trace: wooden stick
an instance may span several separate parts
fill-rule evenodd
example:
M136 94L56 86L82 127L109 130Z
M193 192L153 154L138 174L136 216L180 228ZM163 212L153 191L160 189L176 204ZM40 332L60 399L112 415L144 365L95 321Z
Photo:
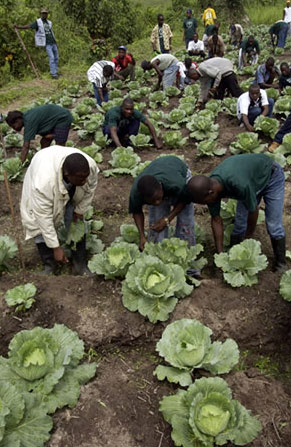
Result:
M4 140L2 129L0 127L0 140L3 150L4 159L5 158L7 158L7 153Z
M22 268L25 269L24 255L23 254L22 245L17 233L16 224L16 220L13 205L10 188L9 183L9 182L6 171L3 172L4 178L4 180L9 202L11 215L12 221L15 231L15 236L19 252L19 255Z
M39 74L36 68L24 43L22 37L21 37L19 32L17 28L14 28L15 32L16 33L22 47L24 51L25 52L29 62L37 79L41 79L40 78Z

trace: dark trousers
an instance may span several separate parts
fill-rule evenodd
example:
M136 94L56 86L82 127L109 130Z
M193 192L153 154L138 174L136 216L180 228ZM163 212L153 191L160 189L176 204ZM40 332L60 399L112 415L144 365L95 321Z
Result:
M238 83L235 73L231 73L231 74L223 78L222 79L217 89L217 98L219 99L223 99L225 94L225 92L226 88L233 98L234 97L238 98L243 92Z
M283 125L280 129L276 134L274 138L274 141L280 144L281 144L283 139L285 135L291 133L291 113L290 113Z
M117 134L119 138L121 143L129 143L129 142L128 138L132 135L137 135L139 131L140 123L140 121L132 118L127 126L119 127L117 127ZM111 134L109 126L104 126L103 130L103 134L109 136L107 137L111 138Z

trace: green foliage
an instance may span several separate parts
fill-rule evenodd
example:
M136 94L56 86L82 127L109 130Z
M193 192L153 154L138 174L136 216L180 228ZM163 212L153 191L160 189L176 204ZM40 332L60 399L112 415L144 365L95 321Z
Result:
M179 108L175 109L174 109L166 115L166 119L168 120L170 124L168 124L164 123L164 126L167 127L169 126L171 129L175 129L179 130L181 126L181 124L187 121L186 114L187 113L183 110Z
M130 266L125 279L122 284L122 297L123 305L129 310L133 312L137 311L142 315L148 318L150 322L155 323L158 321L166 321L178 302L178 298L182 298L188 295L192 292L193 287L186 284L185 278L183 270L180 266L172 264L164 264L159 258L143 254L137 260L134 264Z
M268 98L272 98L276 101L279 98L280 94L279 90L274 88L268 88L270 89L266 89L266 91Z
M213 118L210 116L206 116L200 112L193 116L192 120L185 125L191 132L190 137L195 139L199 141L204 140L215 140L218 136L218 131L219 125L213 123ZM208 113L208 111L205 112Z
M191 447L214 447L214 445L226 445L230 440L232 445L246 445L254 440L261 430L261 424L251 413L236 400L232 399L232 393L226 382L220 378L216 377L214 378L203 378L196 380L194 384L190 385L187 391L179 390L176 395L164 397L160 403L160 410L163 414L164 419L172 425L172 432L171 436L176 446Z
M101 148L95 144L93 143L92 145L80 148L80 150L81 150L92 158L97 162L95 163L102 163L103 159L103 157L101 153L100 152Z
M23 180L24 174L24 166L21 161L19 157L12 157L4 160L4 161L0 166L0 180L4 181L4 176L3 174L5 170L7 175L8 180L13 181L17 181L21 182Z
M223 148L217 149L217 144L215 140L204 140L197 144L198 155L201 156L215 156L213 155L221 156L225 154L227 150Z
M215 254L214 258L216 266L222 269L225 281L233 287L250 286L258 283L257 275L259 271L264 270L267 266L268 263L265 255L261 254L261 246L260 242L253 239L247 239L242 242L234 246L226 253Z
M287 270L289 271L284 272L280 280L280 288L279 292L283 299L289 302L291 302L291 270Z
M266 145L267 144L260 144L259 140L258 139L258 134L249 132L244 132L239 134L238 134L235 141L230 145L230 152L235 155L235 154L244 153L259 153L263 151Z
M170 97L176 96L180 95L181 91L176 87L174 86L170 86L165 89L165 94Z
M139 232L135 224L122 224L120 227L120 232L122 240L128 243L133 244L131 243L139 244Z
M10 270L9 261L15 257L18 250L17 246L14 240L8 236L4 235L5 236L0 236L0 275L5 270Z
M166 145L170 148L177 148L181 147L186 144L187 140L187 136L183 138L181 132L177 130L178 131L173 131L175 130L171 131L168 131L163 134L163 140Z
M130 137L131 143L132 141L133 146L137 147L141 147L150 146L150 142L151 138L149 135L139 134L137 135L131 135Z
M228 114L231 116L236 116L237 114L237 98L224 98L223 103L223 110Z
M136 153L135 155L133 148L129 147L126 148L122 147L117 147L112 153L112 158L109 162L114 168L110 170L103 171L103 175L106 177L121 174L131 174L132 170L137 166L141 159Z
M22 147L23 143L23 138L21 134L13 132L9 132L4 138L4 143L6 148L13 147L19 148Z
M254 125L254 129L257 130L261 131L267 136L274 138L274 137L278 130L279 126L279 121L273 118L271 118L260 115L256 119Z
M283 96L283 97L278 99L275 103L274 109L274 113L278 114L282 114L286 116L288 116L290 112L291 106L291 97L289 97Z
M83 220L79 219L75 222L73 221L71 224L67 235L66 244L70 246L72 250L76 250L76 244L82 240L85 234L85 224Z
M36 293L37 289L33 283L27 283L27 284L14 287L14 288L10 289L5 293L4 297L7 304L10 307L16 306L15 310L16 312L20 311L24 311L28 309L32 306L35 301L34 297Z

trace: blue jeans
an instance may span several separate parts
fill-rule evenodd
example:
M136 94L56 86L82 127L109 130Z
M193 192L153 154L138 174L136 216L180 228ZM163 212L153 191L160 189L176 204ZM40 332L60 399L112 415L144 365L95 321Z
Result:
M284 201L284 190L285 182L284 171L278 163L274 162L273 165L273 172L268 183L264 189L257 194L257 203L259 204L263 197L265 204L265 211L266 225L268 233L272 239L280 239L285 236L285 232L282 221ZM247 229L248 211L242 202L238 201L233 231L232 235L245 235Z
M189 42L194 39L187 39L186 37L185 41L186 51L188 48Z
M291 112L280 129L276 134L274 138L274 141L280 144L281 144L285 135L291 133Z
M173 62L169 67L164 70L162 79L163 87L164 90L168 87L173 85L176 79L176 75L178 70L179 70L179 67L176 62Z
M58 72L58 49L56 44L51 44L53 45L46 45L46 51L48 55L49 59L50 72L52 76L57 76Z
M98 89L95 84L96 83L91 83L93 84L94 94L96 100L98 105L101 106L102 102L102 101L99 94ZM104 102L108 102L109 101L109 97L107 89L105 90L107 91L103 91L103 100Z
M255 120L258 116L262 114L262 108L260 107L251 107L253 108L249 108L248 115L248 119L250 124L253 125ZM268 98L269 104L269 110L267 116L271 118L272 116L273 109L274 105L274 99L272 98Z
M288 28L289 28L287 23L285 23L285 25L279 32L278 36L278 40L277 47L284 48L285 46L287 36L288 32Z

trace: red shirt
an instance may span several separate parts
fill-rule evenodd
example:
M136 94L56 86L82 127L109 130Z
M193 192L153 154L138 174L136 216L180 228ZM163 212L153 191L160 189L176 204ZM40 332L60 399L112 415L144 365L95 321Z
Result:
M125 54L124 58L122 59L121 60L118 55L112 59L112 63L113 61L115 65L115 71L119 72L120 71L126 68L127 68L128 64L133 63L132 57L128 54Z

